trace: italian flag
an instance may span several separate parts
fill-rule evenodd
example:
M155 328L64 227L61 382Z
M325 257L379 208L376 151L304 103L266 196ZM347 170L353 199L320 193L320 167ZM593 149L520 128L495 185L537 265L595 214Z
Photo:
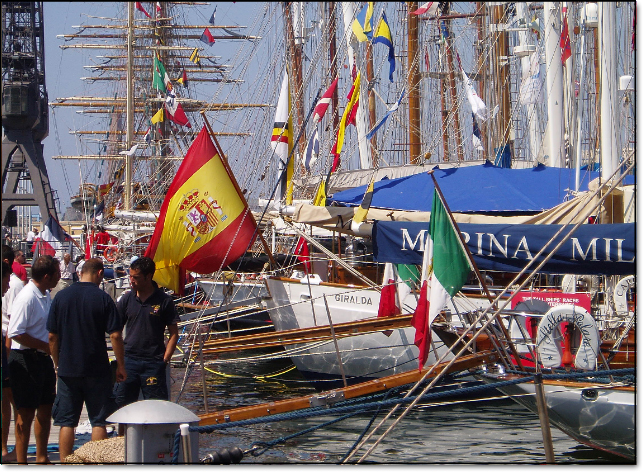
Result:
M422 270L420 295L416 309L411 322L416 331L414 342L419 347L419 369L422 369L428 357L431 335L430 325L443 308L449 299L459 292L466 281L471 269L469 260L465 252L460 238L436 190L435 189L429 226L429 235L425 246Z

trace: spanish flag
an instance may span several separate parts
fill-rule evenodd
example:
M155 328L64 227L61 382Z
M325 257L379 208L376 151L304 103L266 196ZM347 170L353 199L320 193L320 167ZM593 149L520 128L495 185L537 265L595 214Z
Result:
M213 273L242 256L254 240L257 226L250 210L238 191L231 171L217 151L204 126L188 151L169 188L161 208L160 215L145 256L152 258L156 264L154 279L158 284L179 293L183 290L183 279L180 274L187 271L203 274Z

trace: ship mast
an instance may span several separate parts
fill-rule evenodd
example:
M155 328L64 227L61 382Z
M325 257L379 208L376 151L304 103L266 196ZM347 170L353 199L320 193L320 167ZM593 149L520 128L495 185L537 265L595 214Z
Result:
M408 75L409 119L409 162L413 164L421 164L420 109L420 98L419 94L420 76L418 70L419 66L418 29L418 17L412 14L418 7L418 2L409 2L407 10L408 20Z
M134 86L133 63L134 39L134 3L127 3L128 15L127 55L127 99L126 122L126 149L131 149L133 141L134 119ZM132 210L132 156L126 153L125 158L125 173L124 206L126 210Z

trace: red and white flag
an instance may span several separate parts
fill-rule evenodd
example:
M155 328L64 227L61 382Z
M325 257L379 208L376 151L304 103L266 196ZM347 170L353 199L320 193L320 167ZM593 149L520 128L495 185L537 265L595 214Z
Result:
M168 118L169 119L177 124L191 128L191 125L181 105L176 98L174 91L169 91L166 97L166 101L165 106Z
M439 2L427 2L419 7L418 9L410 13L416 15L420 15L428 12L429 14L435 16L438 10Z
M135 5L136 9L144 13L147 17L151 19L151 17L147 11L145 10L140 2L135 2Z
M401 313L399 300L397 295L396 282L396 274L392 263L386 263L384 273L378 313L377 317L386 317Z
M156 2L156 8L157 16L159 16L161 14L162 10L160 3L161 2Z
M327 110L331 102L333 94L336 88L338 82L338 78L335 79L319 101L316 106L314 110L313 119L313 125L317 124L323 117Z

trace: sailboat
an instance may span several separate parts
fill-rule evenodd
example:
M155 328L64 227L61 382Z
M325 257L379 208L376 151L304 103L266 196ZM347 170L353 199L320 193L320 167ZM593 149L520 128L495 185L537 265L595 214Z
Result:
M606 31L596 31L598 11L595 4L575 5L564 13L559 5L547 4L545 10L533 9L526 11L524 3L512 10L504 6L488 7L479 2L473 11L456 11L467 8L460 5L444 6L427 18L428 30L434 32L434 43L439 47L438 60L433 61L429 47L424 62L428 69L425 77L439 79L442 108L436 132L429 132L429 150L422 153L417 152L417 131L426 129L416 122L408 126L409 134L404 146L399 148L404 156L401 162L415 164L409 174L424 172L439 163L441 168L461 168L476 163L474 157L483 156L491 160L499 167L531 167L541 162L551 167L571 166L577 168L575 180L570 176L559 191L571 198L579 189L580 165L602 164L603 180L611 175L606 169L619 167L603 159L631 157L632 147L623 139L623 153L596 150L597 137L600 130L592 116L586 88L581 88L575 99L573 88L560 86L567 101L565 128L547 117L556 116L555 105L562 104L562 96L555 102L547 102L554 93L546 94L545 90L554 90L549 85L545 86L541 76L547 75L548 81L556 72L546 65L562 63L565 50L551 48L552 37L560 44L562 25L566 22L568 34L577 34L576 39L588 42ZM272 277L267 279L271 299L266 302L277 329L308 326L328 322L323 315L326 310L329 318L347 320L341 309L354 320L375 316L378 294L377 289L344 285L333 287L329 274L319 273L316 281L300 272L299 280ZM364 236L355 232L350 223L359 202L353 202L354 208L321 207L317 213L310 205L293 206L287 216L295 216L296 222L318 225L343 234ZM323 357L318 352L304 353L296 363L308 376L338 374L342 356L353 359L361 349L353 343L340 346L338 356L333 351L338 351L329 342ZM483 125L466 139L459 123L465 123L469 115L458 120L460 110L472 94L469 76L478 80L479 99L485 98L487 115ZM356 119L357 141L351 142L352 156L346 159L348 168L355 162L374 162L373 156L388 156L387 164L398 163L391 158L399 153L378 154L378 147L359 134L359 108ZM576 77L580 69L584 87L599 83L599 68L590 70L589 63L578 59L587 57L589 49L574 49L575 55L565 63L566 78ZM420 81L414 69L422 63L410 35L406 50L409 54L403 76L409 88L420 91L428 81ZM457 29L475 31L480 54L473 62L476 68L469 67L456 51L465 49L457 44L468 34ZM352 20L364 12L368 16L368 6L353 5L353 15L345 6L345 37L350 45L346 50L367 49L370 45L358 45L351 33ZM345 174L354 174L352 185L361 184L363 196L367 186L382 169L374 164L360 170L348 170ZM336 305L323 306L324 294L327 300L366 300L364 306L340 308ZM416 28L417 15L412 15L413 6L400 7L398 14L405 19L409 32ZM402 212L390 208L379 213L381 220L400 218ZM369 96L360 95L361 104L368 101L383 81L380 77L372 86L369 78ZM563 145L563 128L576 139L576 147L567 149ZM619 12L619 19L627 25L632 13L629 5ZM363 366L370 362L379 368L376 352L370 357L365 348ZM368 60L352 60L349 53L348 71L357 63L368 68ZM320 176L307 188L311 197L326 173ZM415 116L413 97L408 97L409 118ZM455 81L456 59L462 78L460 88ZM479 101L474 101L476 105L472 120L481 119ZM391 149L391 143L387 134L379 149ZM333 180L341 182L339 172L326 180L333 187ZM544 29L543 24L555 17L554 28ZM362 152L364 142L373 151L372 157ZM406 340L398 341L413 353L414 347ZM624 73L631 73L631 61L625 60ZM331 138L320 147L330 148L335 139ZM430 69L432 63L442 68L441 74ZM489 62L496 68L490 73L485 68ZM399 127L388 124L392 132L400 132ZM624 101L632 91L623 89ZM395 18L386 5L387 18ZM339 239L336 247L349 245ZM389 347L384 338L378 346ZM590 120L571 119L582 115ZM634 128L625 127L630 137ZM306 189L303 178L297 184ZM598 57L598 50L592 49L593 57ZM546 60L545 68L541 66L543 54ZM612 74L616 77L616 69L602 74ZM629 123L629 115L624 114L625 123ZM389 98L388 103L395 104L395 98ZM568 33L576 30L574 24L580 25L576 33ZM387 187L389 182L383 181L380 186ZM412 193L408 205L413 206ZM631 199L626 201L625 206L630 207ZM371 369L371 375L376 375L376 369ZM514 55L509 54L512 43ZM589 141L585 136L595 136ZM355 374L365 374L363 369ZM407 358L402 356L400 364ZM572 110L579 110L575 116Z

